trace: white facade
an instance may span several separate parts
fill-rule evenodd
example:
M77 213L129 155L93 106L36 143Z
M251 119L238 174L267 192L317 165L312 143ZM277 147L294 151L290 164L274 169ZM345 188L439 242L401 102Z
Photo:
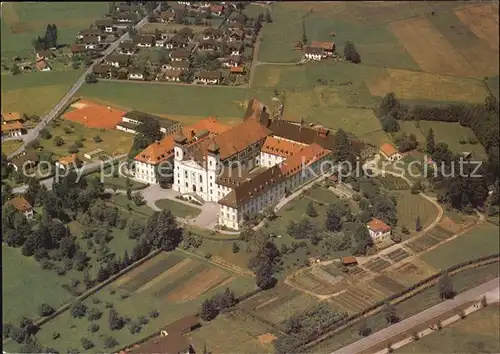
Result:
M128 77L129 79L134 80L144 80L144 74L140 73L130 73Z
M152 43L142 43L140 42L136 44L137 47L146 48L150 48L152 47Z
M241 54L240 50L235 50L233 49L231 53L231 55L238 56L242 55Z
M385 240L390 239L391 231L385 232L379 231L375 231L371 230L368 226L368 229L370 236L375 243L381 242Z
M381 150L382 155L388 160L392 162L401 160L404 157L398 152L393 154L389 156L384 153Z
M219 83L219 79L213 79L203 78L199 78L199 80L201 83L208 84L217 84Z
M134 179L144 183L154 184L158 184L156 177L155 167L154 165L139 161L135 161L135 172Z
M306 59L318 61L322 60L323 56L321 54L309 53L305 53L304 55Z
M135 54L135 49L131 48L121 48L120 50L120 54L124 55L128 55L130 56ZM115 62L118 66L112 65L119 68L119 64Z

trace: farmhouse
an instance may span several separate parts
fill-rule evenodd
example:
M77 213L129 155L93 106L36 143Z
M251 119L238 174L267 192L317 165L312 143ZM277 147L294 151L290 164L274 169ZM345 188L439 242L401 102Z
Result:
M17 211L22 213L24 214L26 218L31 219L33 216L33 207L24 197L18 196L11 199L7 202L7 204L12 205Z
M81 163L81 161L77 155L78 154L73 154L71 155L59 158L55 163L55 167L65 170L72 167L80 167Z
M367 226L370 236L374 242L381 242L390 238L391 232L391 227L380 220L375 218L374 218L369 222L368 221Z
M322 60L326 55L323 49L314 47L307 46L304 50L304 56L306 59L318 61Z
M225 44L227 48L231 51L231 55L241 55L242 52L244 47L242 42L236 41L230 41Z
M5 113L1 113L1 120L2 124L9 123L18 122L22 122L21 116L19 112L7 112Z
M231 55L231 56L225 59L222 65L226 67L237 67L240 65L241 61L241 57L238 55Z
M137 15L133 13L126 12L122 12L114 15L114 19L118 24L122 26L126 26L130 24L135 24L137 21Z
M111 54L113 55L109 55L106 59L106 64L112 66L116 68L126 67L128 66L130 61L130 57L128 55L118 54Z
M220 49L220 43L212 39L206 39L208 40L203 40L199 42L198 49L202 51L216 51Z
M165 47L168 49L173 49L186 48L189 42L187 38L183 36L177 35L175 35L165 41Z
M114 24L113 20L109 19L103 19L105 20L100 19L95 21L95 24L98 29L107 33L112 33L116 31L118 29L117 28Z
M31 152L25 152L22 154L17 156L9 161L8 164L12 169L16 171L20 171L24 169L27 170L31 169L35 167L36 167L39 162L39 158L37 153L33 151L29 151Z
M85 38L86 37L93 37L98 42L99 42L103 39L105 35L101 29L97 28L89 28L81 31L77 34L76 38L81 40Z
M190 58L190 54L187 50L182 49L171 51L169 55L172 61L180 61L187 60Z
M145 78L146 72L144 67L131 67L130 69L129 67L128 79L131 80L144 80Z
M205 84L218 84L221 82L222 78L222 73L219 71L203 71L196 75L195 78L198 81Z
M47 71L51 71L51 67L49 65L45 60L41 59L39 60L37 60L36 65L35 65L38 71L47 72Z
M132 133L136 133L136 129L138 125L143 123L146 119L152 119L158 121L160 125L160 132L166 135L169 135L177 133L180 130L181 126L179 122L138 111L128 111L122 118L122 122L119 123L116 128L120 130Z
M383 155L383 157L390 161L397 161L401 160L403 156L401 154L393 145L386 143L382 145L381 144L379 152Z
M111 67L107 65L97 64L92 68L92 70L93 74L99 77L104 78L110 78L111 72Z
M82 38L82 42L85 47L85 49L94 49L94 50L98 49L100 39L99 41L99 38L101 37L89 36L85 36Z
M165 80L170 81L177 82L181 81L182 77L184 74L185 73L181 70L168 70L166 71L165 71L163 76Z
M135 44L131 41L124 41L119 44L119 53L123 55L135 55L137 52L137 48Z
M163 64L161 68L162 71L173 70L180 70L185 71L189 70L190 66L190 62L186 60L181 60L179 61L172 61L171 63Z
M310 45L310 47L315 48L321 48L326 56L332 56L335 49L335 45L334 42L328 42L312 41Z
M85 45L79 44L73 44L71 47L71 51L72 55L77 55L82 54L87 52L87 50L85 47Z
M236 29L232 31L231 32L229 35L229 41L240 41L244 40L245 36L244 31L240 29Z
M155 37L151 35L143 35L141 36L134 36L133 35L132 40L135 45L140 48L152 48L155 43Z
M19 122L14 122L12 123L5 123L0 125L2 137L12 137L21 136L23 133L23 125Z
M210 27L208 28L206 28L203 32L203 40L217 40L221 38L222 36L222 32L221 30Z
M42 50L36 52L36 59L39 60L47 60L51 59L55 57L55 55L52 51L48 50Z

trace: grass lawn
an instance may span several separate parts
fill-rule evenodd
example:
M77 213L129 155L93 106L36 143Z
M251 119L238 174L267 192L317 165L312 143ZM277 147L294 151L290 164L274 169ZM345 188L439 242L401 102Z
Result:
M34 317L38 317L38 306L45 302L55 308L57 308L67 302L72 298L71 294L61 287L64 278L58 276L55 271L47 270L43 270L37 262L31 257L26 257L21 254L20 250L2 245L2 281L3 287L2 292L3 302L3 323L9 322L17 324L20 316Z
M269 104L272 96L272 89L260 89L250 90L241 88L215 87L164 85L137 83L100 82L96 85L83 85L78 94L88 99L100 103L109 104L119 107L144 111L152 114L167 115L184 123L193 123L193 119L198 120L203 117L216 116L224 122L231 124L238 123L246 110L248 101L254 97L264 99L264 103ZM148 91L148 95L143 95L144 90Z
M158 200L155 204L158 207L162 209L169 209L174 216L184 218L194 218L201 213L201 209L194 207L181 203L168 199Z
M39 141L43 150L50 152L57 156L65 156L69 155L68 148L76 141L83 137L84 139L82 148L79 148L79 156L82 161L88 161L84 156L85 153L97 149L102 149L104 153L110 156L115 155L128 153L133 143L133 136L134 135L113 129L103 129L89 128L77 123L59 118L52 123L48 129L53 137L47 140L40 138ZM59 136L64 140L65 144L61 146L54 145L54 137ZM92 139L98 135L102 141L97 143Z
M49 24L56 24L58 31L58 44L72 44L77 33L87 27L97 19L102 18L109 8L108 3L104 2L95 2L53 3L49 2L31 3L25 3L21 2L9 3L2 3L2 19L1 24L2 28L2 43L1 56L10 59L14 56L26 56L33 55L31 40L39 36L43 36L47 25Z
M22 141L14 140L11 140L7 141L2 141L1 144L1 149L3 154L8 155L15 151L16 150L21 146L22 146Z
M498 262L477 268L469 269L452 276L453 283L455 291L460 293L493 279L497 277L499 273ZM432 287L394 306L397 314L400 319L404 319L412 316L420 312L441 302L438 290L434 287ZM357 324L342 331L309 349L307 353L330 353L362 338L358 333L358 326ZM382 312L367 319L367 325L375 332L384 328L388 325Z
M421 226L424 228L434 221L437 214L436 207L429 201L417 194L412 194L410 190L397 193L397 207L398 227L406 226L409 230L414 231L416 226L416 220L417 216L420 217Z
M106 188L114 188L124 190L128 187L127 186L126 177L117 176L119 177L110 175L112 167L107 166L102 172L102 182ZM137 190L146 187L146 184L136 181L132 179L129 179L129 187L133 190ZM101 171L98 171L87 175L88 178L97 177L101 178ZM116 171L118 169L117 165L113 165Z
M55 347L61 352L65 352L71 347L81 348L80 337L87 337L95 343L95 352L109 352L103 346L103 338L108 335L112 336L118 341L120 346L133 343L141 338L153 333L162 327L187 315L193 314L197 312L201 303L204 299L213 295L228 286L238 295L254 289L255 284L253 279L237 276L224 270L231 281L219 289L211 289L194 299L185 301L174 301L164 295L160 294L159 290L169 289L169 294L184 287L186 283L197 278L201 271L218 271L219 268L199 259L194 259L197 265L196 272L167 272L174 268L167 268L164 273L160 273L162 277L169 275L164 282L155 281L147 290L129 292L120 287L120 279L99 291L91 298L83 302L90 308L97 308L103 312L101 319L94 322L100 325L100 330L92 335L87 329L90 323L87 318L75 319L71 317L69 311L59 316L42 327L37 336L38 340L45 346ZM127 326L120 330L110 331L108 324L108 310L105 303L112 304L119 314L135 320L140 316L148 317L149 323L143 327L139 334L131 335ZM148 313L156 309L160 313L157 319L150 318ZM171 255L180 256L182 261L190 258L182 253L168 253L167 257ZM52 336L53 331L61 332L61 338L53 341ZM197 295L197 290L193 283L192 293ZM203 288L204 284L200 281L197 286ZM94 303L93 299L98 299L100 303ZM156 257L164 256L164 253Z
M412 342L396 350L395 353L432 353L485 352L489 352L496 353L500 352L500 340L498 330L500 323L500 314L497 306L491 306L469 315L464 319L445 327L440 331L424 337L420 340L416 342Z
M495 75L497 76L488 77L487 84L490 91L495 97L499 98L499 91L500 81L500 77L499 75Z
M2 101L2 110L24 113L29 115L33 114L42 115L48 112L67 92L81 74L82 70L74 70L70 71L37 72L25 73L16 76L8 75L2 75L1 95Z
M111 196L108 202L116 206L120 209L125 212L129 211L129 206L131 212L141 214L146 217L153 215L155 211L146 205L137 206L132 200L128 200L127 196L123 194L117 194Z
M474 228L470 231L446 243L435 249L421 255L420 258L434 267L443 269L459 263L498 252L500 246L498 234L499 232L499 227L486 223Z

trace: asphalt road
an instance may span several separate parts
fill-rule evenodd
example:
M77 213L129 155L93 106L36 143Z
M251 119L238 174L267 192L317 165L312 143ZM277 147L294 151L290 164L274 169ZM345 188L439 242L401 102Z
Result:
M61 100L51 110L48 114L43 117L36 127L28 131L26 135L23 136L23 145L7 157L11 158L19 154L24 150L28 143L36 139L43 128L60 113L61 109L69 102L72 97L79 89L85 81L86 75L92 72L92 68L103 58L101 58L94 60L93 64L86 70ZM118 47L121 42L129 39L129 35L128 32L110 45L102 54L106 56L110 54ZM148 22L147 16L135 25L136 30L139 29Z
M499 289L499 282L500 278L495 279L456 296L454 299L445 301L396 324L375 333L358 341L329 354L353 354L368 350L375 345L399 334L409 331L414 327L429 320L454 309L461 305L473 300L480 300L483 295L491 291Z
M90 169L92 169L100 166L104 162L100 161L96 161L98 162L94 162L87 164L83 165L80 169L77 170L77 174L82 173ZM52 178L45 179L40 181L41 184L45 185L49 191L50 190L52 189L52 185L55 177L50 177ZM23 194L26 190L28 187L27 185L23 185L15 188L13 188L12 193L17 194ZM121 159L128 155L124 154L122 155L116 156L113 158L109 160L104 161L105 164L106 162L106 166L113 161Z

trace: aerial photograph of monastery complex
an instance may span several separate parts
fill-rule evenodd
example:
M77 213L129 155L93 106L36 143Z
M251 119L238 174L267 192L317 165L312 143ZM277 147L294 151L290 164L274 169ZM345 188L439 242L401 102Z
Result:
M2 311L3 353L262 354L500 353L500 304L499 1L479 1L246 1L0 2L1 39Z

